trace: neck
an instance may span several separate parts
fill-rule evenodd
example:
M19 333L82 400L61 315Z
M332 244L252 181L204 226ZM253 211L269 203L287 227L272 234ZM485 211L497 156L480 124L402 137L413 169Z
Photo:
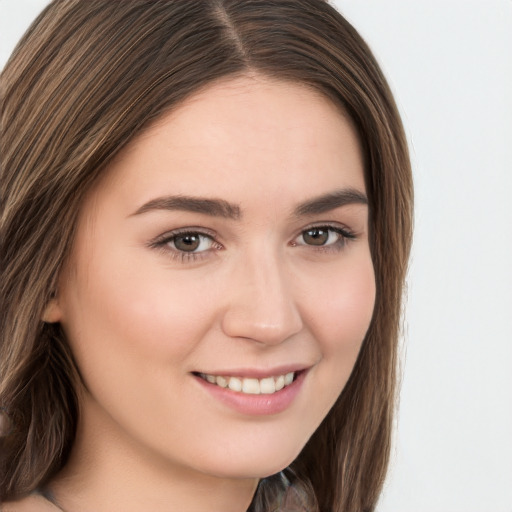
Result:
M166 459L140 444L111 424L112 419L106 420L105 416L85 411L80 420L76 440L69 461L48 487L60 507L67 512L105 512L115 510L126 512L138 512L145 510L164 512L179 510L183 512L194 512L206 510L213 512L245 512L251 503L258 481L254 478L227 478L211 475Z

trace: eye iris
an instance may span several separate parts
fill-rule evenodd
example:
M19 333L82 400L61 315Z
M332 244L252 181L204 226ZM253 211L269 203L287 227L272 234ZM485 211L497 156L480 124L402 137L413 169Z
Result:
M313 245L318 245L316 246L324 245L328 241L329 235L328 230L320 228L313 228L304 232L303 237L306 244Z
M182 235L177 235L174 239L174 244L176 248L181 251L191 252L196 250L200 244L200 236L196 234L184 234Z

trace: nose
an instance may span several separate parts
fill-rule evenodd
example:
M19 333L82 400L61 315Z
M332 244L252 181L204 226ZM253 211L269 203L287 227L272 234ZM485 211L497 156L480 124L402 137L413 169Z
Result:
M271 254L263 258L260 252L259 257L247 258L239 262L229 281L227 288L228 302L223 314L222 323L223 332L227 335L234 338L245 338L262 344L276 345L288 339L301 330L303 326L303 320L294 296L290 273L281 260Z

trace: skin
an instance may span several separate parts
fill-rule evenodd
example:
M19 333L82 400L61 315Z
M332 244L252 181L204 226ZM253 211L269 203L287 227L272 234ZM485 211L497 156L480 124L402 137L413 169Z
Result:
M241 512L247 509L260 478L278 472L292 462L333 405L349 377L371 319L375 297L374 275L368 241L368 206L357 202L306 215L297 215L297 205L347 188L365 194L361 149L351 122L328 100L304 86L270 80L259 76L246 76L217 83L195 95L156 123L121 153L83 203L74 249L62 275L57 296L45 312L45 321L62 323L85 383L78 434L69 464L49 485L67 512L164 510ZM284 412L262 415L243 414L213 397L191 372L224 374L227 368L267 370L292 364L308 369L299 392ZM146 202L169 195L222 199L238 207L238 219L181 210L153 209L134 215ZM206 233L194 257L179 251L169 237L179 228ZM304 232L312 226L330 226L325 246L312 245ZM353 240L336 233L334 228L350 232Z

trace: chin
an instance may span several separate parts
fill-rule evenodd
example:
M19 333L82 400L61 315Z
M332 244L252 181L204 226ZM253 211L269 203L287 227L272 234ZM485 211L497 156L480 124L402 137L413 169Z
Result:
M296 459L303 447L302 445L296 449L285 452L277 450L257 450L259 453L254 453L256 450L244 453L241 451L231 456L224 456L223 460L227 463L222 465L222 469L218 467L218 460L211 464L208 464L209 468L205 467L202 470L207 473L214 474L220 478L243 478L257 479L265 478L280 472L286 468Z

